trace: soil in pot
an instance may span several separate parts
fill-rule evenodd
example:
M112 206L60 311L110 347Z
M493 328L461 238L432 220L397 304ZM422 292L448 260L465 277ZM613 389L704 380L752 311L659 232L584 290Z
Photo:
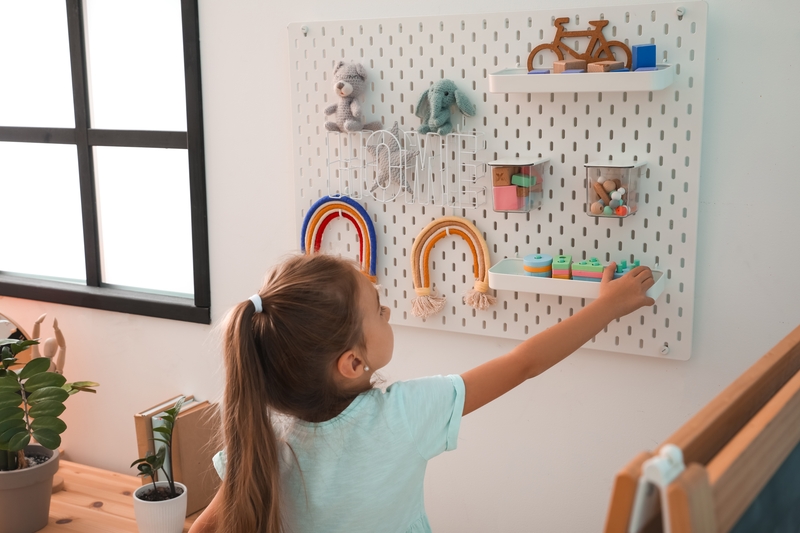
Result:
M28 468L39 465L44 463L50 459L50 457L44 455L38 454L29 454L25 453L25 458L27 462L27 466Z
M139 499L151 502L169 500L173 498L168 487L157 487L157 488L142 492L137 495ZM184 491L180 487L176 486L176 497L180 496Z

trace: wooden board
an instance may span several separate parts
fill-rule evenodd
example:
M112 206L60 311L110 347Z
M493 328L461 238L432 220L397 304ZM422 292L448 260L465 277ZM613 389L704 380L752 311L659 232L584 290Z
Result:
M721 533L730 531L750 504L755 499L800 441L800 372L798 372L707 465L708 476L713 491L716 519Z

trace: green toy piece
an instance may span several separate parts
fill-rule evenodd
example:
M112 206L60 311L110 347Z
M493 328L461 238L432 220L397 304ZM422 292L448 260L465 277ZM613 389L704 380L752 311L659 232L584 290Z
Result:
M531 187L536 184L536 176L532 175L514 174L511 179L511 183L518 186L523 187Z
M568 269L572 261L572 256L568 255L559 255L554 257L553 264L553 269L563 270Z
M593 259L581 261L573 265L573 271L594 272L603 272L604 268L599 262L596 258L591 258Z

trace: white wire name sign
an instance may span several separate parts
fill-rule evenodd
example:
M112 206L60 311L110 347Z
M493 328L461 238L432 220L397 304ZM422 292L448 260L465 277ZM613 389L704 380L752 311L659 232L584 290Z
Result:
M486 174L486 165L481 156L486 147L486 142L481 131L457 132L444 135L434 133L420 134L415 131L401 132L396 123L392 130L364 131L344 133L327 132L327 187L329 196L346 196L356 199L371 198L382 203L401 201L408 204L430 205L455 208L475 208L486 202L487 188L478 183Z

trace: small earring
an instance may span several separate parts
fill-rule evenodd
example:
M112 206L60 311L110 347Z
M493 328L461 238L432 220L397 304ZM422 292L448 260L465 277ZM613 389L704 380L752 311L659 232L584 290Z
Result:
M368 372L370 370L369 366L365 365L364 368L364 370Z

